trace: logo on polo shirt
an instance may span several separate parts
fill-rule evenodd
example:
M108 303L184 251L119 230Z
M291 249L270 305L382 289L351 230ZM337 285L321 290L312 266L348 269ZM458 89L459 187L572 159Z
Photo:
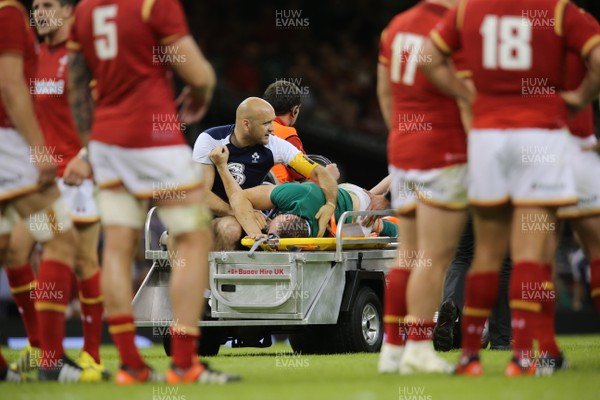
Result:
M253 153L251 157L252 157L252 163L258 163L258 158L259 160L260 156L256 151L255 153Z
M244 175L245 166L244 164L238 163L228 163L228 167L229 171L233 177L240 186L245 182L246 178L245 173Z

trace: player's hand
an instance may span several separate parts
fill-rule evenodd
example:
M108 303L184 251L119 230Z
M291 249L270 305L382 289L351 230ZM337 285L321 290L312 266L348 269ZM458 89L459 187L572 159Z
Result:
M214 148L213 148L209 154L209 158L213 163L216 166L218 166L226 164L228 160L229 154L229 152L226 146L218 146Z
M190 87L186 86L179 95L176 101L176 106L179 107L179 117L181 122L185 124L192 124L197 122L203 118L209 108L212 98L212 90L207 90L201 93L196 91L195 93Z
M64 183L68 185L78 186L82 184L85 179L89 179L92 175L92 171L91 167L89 163L83 160L78 157L74 157L67 165L63 177Z
M328 202L320 208L315 217L317 219L319 228L318 230L317 237L323 237L326 230L327 225L335 211L335 207L332 203Z
M565 91L560 93L560 95L567 105L571 112L577 112L582 110L587 105L584 100L577 91Z
M47 153L46 148L42 145L39 154L34 155L33 161L39 173L37 182L40 187L45 187L51 185L55 181L56 175L56 166L51 155Z
M600 142L598 142L592 145L583 146L582 149L584 151L594 151L600 154Z
M336 181L338 181L340 177L340 172L338 168L336 163L332 163L325 166L325 168L332 176Z
M372 195L370 203L366 210L368 211L373 210L384 210L389 209L390 205L389 201L382 195ZM362 224L367 227L371 227L381 216L375 215L364 216L366 217L363 219Z
M245 237L248 238L255 240L259 240L263 238L267 238L268 235L261 232L262 233L257 233L249 234Z

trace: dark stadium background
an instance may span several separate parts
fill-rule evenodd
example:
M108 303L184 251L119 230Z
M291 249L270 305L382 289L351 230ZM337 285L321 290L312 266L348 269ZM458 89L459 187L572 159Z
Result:
M418 2L414 0L326 0L317 2L292 0L269 0L257 2L237 1L214 2L189 0L183 2L192 32L215 67L219 78L219 88L210 115L201 123L202 127L233 122L235 106L247 95L260 95L269 83L277 79L290 79L308 90L307 103L302 108L297 128L308 152L323 154L339 164L346 180L369 188L387 173L386 152L386 132L376 98L376 71L379 35L395 14L405 10ZM308 26L304 29L283 29L276 26L276 12L284 10L301 11L300 18L308 18ZM583 0L575 2L600 18L600 0ZM189 136L192 141L197 133L193 128ZM305 61L313 68L300 67Z
M186 128L186 136L191 144L204 128L224 124L233 123L237 104L247 96L260 96L268 84L278 79L292 80L298 84L306 94L298 122L296 126L308 152L323 155L338 163L345 179L365 187L371 187L387 173L386 152L386 132L377 102L375 87L379 34L394 15L416 4L417 0L322 0L318 1L298 0L261 0L257 2L238 0L210 1L182 0L191 31L217 72L218 86L210 112L200 124ZM295 13L293 18L306 19L302 26L286 29L277 26L277 13L285 12L287 17L291 9ZM583 7L600 19L600 0L577 0L577 4ZM33 0L25 0L25 5L30 8Z

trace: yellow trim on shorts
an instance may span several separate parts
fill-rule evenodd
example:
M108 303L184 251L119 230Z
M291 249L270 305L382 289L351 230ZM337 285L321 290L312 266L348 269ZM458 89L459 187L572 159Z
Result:
M86 225L100 222L100 216L98 215L99 216L87 217L77 217L71 216L72 222L75 224L79 224L81 225L86 224Z
M34 280L24 285L23 285L15 287L10 287L10 291L12 295L17 294L33 290L34 289L37 282L38 281Z
M194 182L177 189L172 189L161 191L159 192L162 194L180 192L198 188L202 186L203 182L202 179ZM134 192L132 193L135 197L145 199L152 199L156 193L154 190L149 192Z
M416 193L419 201L428 205L440 208L452 210L462 210L467 208L469 204L465 201L464 203L453 202L445 203L443 202L425 198L421 196L418 190Z
M492 200L477 200L472 198L468 198L468 204L472 206L481 207L493 207L503 205L510 202L510 195L506 195L498 199Z
M491 309L476 308L470 307L464 307L463 311L463 315L465 316L480 317L488 317L491 313Z
M591 217L596 216L600 216L600 208L595 208L593 209L580 209L569 211L562 211L559 209L556 216L560 219L573 219Z
M123 184L122 180L118 178L115 179L99 183L98 181L97 186L100 189L111 189L117 186L122 186Z
M37 192L39 188L37 184L30 186L16 190L0 195L0 201L5 201L14 199L14 198L30 194Z
M318 165L318 164L306 157L302 152L298 152L298 154L292 159L288 165L290 167L300 174L306 178L310 178L310 176L313 171Z
M101 303L104 301L104 297L101 295L97 297L92 298L88 298L84 297L80 292L79 295L79 299L82 304L92 305Z
M67 305L60 304L47 302L36 302L35 305L35 310L38 311L51 311L55 312L62 313L66 312L67 308Z
M567 198L554 200L532 199L516 199L518 200L513 199L512 204L515 206L528 206L551 207L557 207L568 206L573 205L577 203L576 197L571 197Z
M108 328L110 334L117 334L130 331L135 331L135 327L133 323L126 323L122 324L110 326Z
M401 216L406 215L415 211L417 206L417 202L415 199L414 203L412 203L406 206L400 208L396 208L394 209L394 213Z
M521 300L511 300L509 303L511 309L517 309L535 312L540 312L541 310L541 304L538 303Z
M593 297L600 296L600 288L597 288L591 291L591 297Z
M383 320L384 323L403 323L404 321L404 317L395 315L384 315Z

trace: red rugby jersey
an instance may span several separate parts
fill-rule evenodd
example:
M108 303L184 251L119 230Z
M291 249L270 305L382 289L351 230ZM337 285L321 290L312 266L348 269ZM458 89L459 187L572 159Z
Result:
M574 90L580 85L586 73L586 68L579 54L574 52L568 52L565 61L564 90ZM593 116L593 111L591 103L585 109L568 119L567 124L570 131L573 135L582 138L588 137L594 135ZM593 16L580 9L580 12L584 14L591 24L595 25L600 34L600 26Z
M36 113L44 135L46 145L56 161L58 175L62 176L65 168L69 161L77 155L82 145L74 124L68 102L67 93L67 66L68 56L65 42L50 47L45 43L41 43L36 78L34 82L34 97L36 109Z
M594 134L593 117L593 111L591 103L581 111L567 120L567 125L572 135L582 138L585 138ZM586 68L579 55L570 51L566 57L565 64L566 68L565 73L565 81L564 85L565 90L570 90L575 89L578 87L586 73Z
M463 0L457 7L447 14L431 34L431 38L440 50L448 54L459 50L463 53L468 69L472 72L477 94L473 107L473 128L539 128L554 129L565 126L567 109L559 94L563 82L564 60L568 51L575 51L584 58L594 46L600 43L600 37L595 28L572 3L562 0Z
M422 50L430 31L449 9L439 4L422 2L395 17L383 32L380 43L379 62L388 68L392 95L392 110L388 143L388 163L398 168L407 169L430 169L444 167L466 161L466 138L456 101L435 88L418 68L418 63L424 56Z
M69 50L82 52L96 82L97 99L95 106L91 139L128 148L139 148L180 144L185 144L175 107L170 64L186 60L179 60L175 54L169 54L164 46L175 42L189 33L181 6L177 0L85 0L76 7L74 22L68 46Z
M37 64L37 43L35 35L32 29L31 29L27 11L19 2L10 0L0 0L0 54L5 53L18 53L23 57L24 77L28 86L32 82L35 72ZM13 127L0 98L0 127Z

